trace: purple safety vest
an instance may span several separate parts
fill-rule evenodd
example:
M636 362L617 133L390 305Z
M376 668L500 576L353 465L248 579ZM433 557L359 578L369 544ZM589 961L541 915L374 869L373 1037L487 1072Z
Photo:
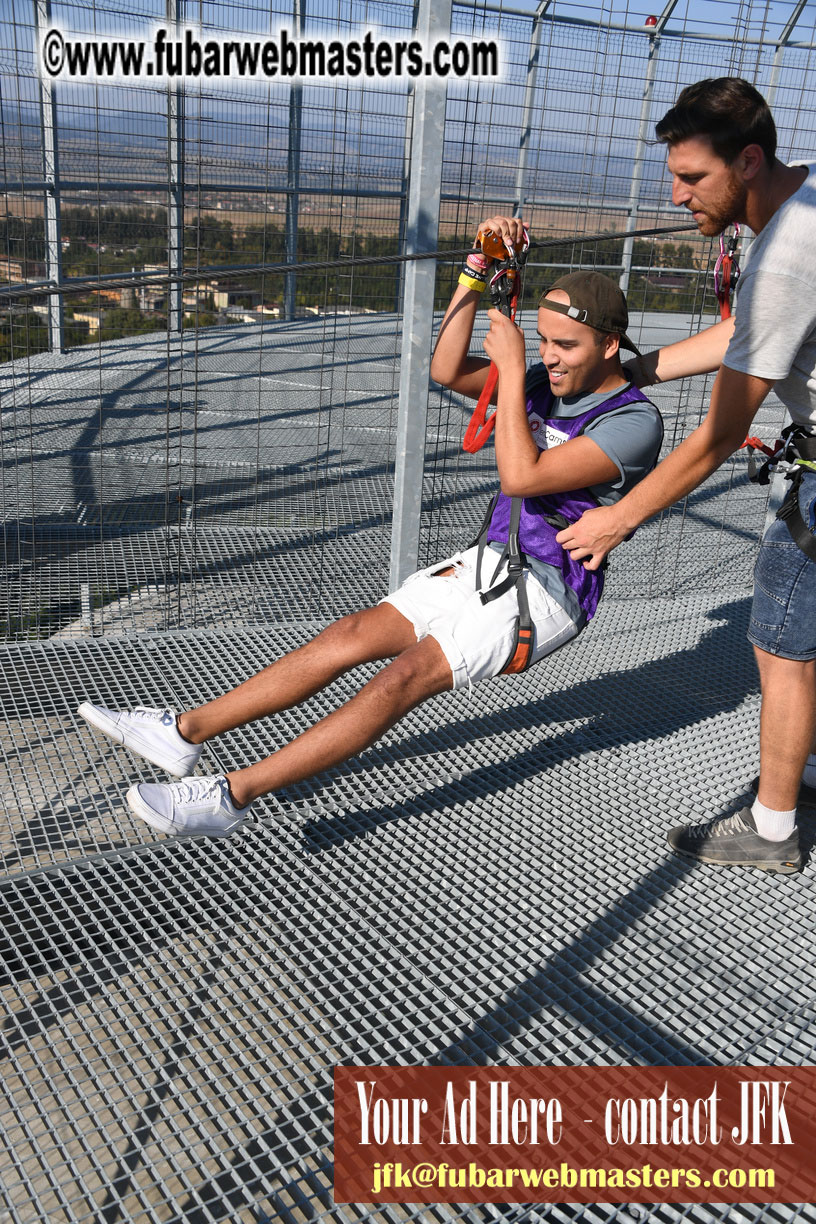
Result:
M560 528L547 521L547 516L560 515L572 524L587 510L598 506L598 501L588 489L577 489L566 492L523 498L519 526L519 545L521 553L561 570L566 585L574 591L588 621L594 615L603 589L604 570L590 571L585 569L582 562L573 560L554 537ZM526 405L528 419L533 416L533 437L549 429L557 431L559 441L567 441L580 436L591 422L603 415L629 403L650 401L636 386L629 386L581 415L573 417L560 417L551 411L556 400L547 384L530 391ZM512 498L506 494L500 493L488 527L487 540L505 544L508 538Z

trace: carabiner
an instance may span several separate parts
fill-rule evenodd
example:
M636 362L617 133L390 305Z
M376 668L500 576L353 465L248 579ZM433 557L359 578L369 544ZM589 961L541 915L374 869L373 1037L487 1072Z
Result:
M724 233L720 235L720 253L715 265L714 274L714 287L717 298L721 300L735 288L740 274L738 248L740 237L740 224L734 222L734 232L727 241Z

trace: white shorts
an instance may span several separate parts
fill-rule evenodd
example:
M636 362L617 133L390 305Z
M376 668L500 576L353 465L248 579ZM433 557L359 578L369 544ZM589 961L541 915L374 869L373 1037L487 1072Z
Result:
M509 661L513 645L518 609L515 589L510 589L498 598L483 604L476 586L476 546L409 576L398 590L381 601L392 605L412 623L418 641L430 635L439 643L452 671L454 690L500 674ZM577 635L579 627L529 570L525 570L524 578L534 633L532 662L539 660ZM499 554L488 547L482 559L481 590L502 581L507 569L504 561L494 579ZM453 567L452 575L438 576L447 567Z

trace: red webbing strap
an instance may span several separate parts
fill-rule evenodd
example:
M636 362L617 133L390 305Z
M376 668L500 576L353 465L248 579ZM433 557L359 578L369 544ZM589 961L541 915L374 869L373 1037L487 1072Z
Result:
M714 283L715 293L719 303L721 321L729 319L732 313L730 301L732 292L736 287L740 273L739 256L740 225L735 222L733 234L727 241L723 232L720 237L720 253L714 269Z
M469 453L477 453L487 441L495 425L495 411L488 419L487 411L498 380L498 369L491 361L486 381L476 405L463 440L463 450ZM509 315L511 321L515 319L520 278L517 273Z
M738 449L749 447L753 450L759 450L769 457L774 457L778 448L781 444L783 440L779 439L774 447L764 444L758 436L753 436L749 435Z
M469 453L477 453L487 441L495 425L495 412L488 419L487 412L493 392L498 384L498 368L491 362L488 372L486 381L467 428L463 442L463 449Z

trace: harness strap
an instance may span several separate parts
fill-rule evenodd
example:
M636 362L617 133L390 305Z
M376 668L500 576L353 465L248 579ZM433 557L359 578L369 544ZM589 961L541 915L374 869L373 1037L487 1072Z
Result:
M534 632L522 572L517 581L517 595L519 612L513 646L509 660L503 670L503 674L514 674L522 672L530 665L533 648Z
M816 461L816 435L803 434L793 439L799 457L809 462Z
M534 640L534 629L524 579L526 557L519 548L519 529L523 499L514 497L511 501L511 511L508 538L500 556L489 589L480 592L479 597L483 605L495 600L515 588L518 610L513 642L509 658L501 674L516 674L524 671L530 666ZM492 500L479 537L476 570L476 589L481 587L481 568L490 520L498 497L498 493ZM544 517L548 523L560 531L570 523L564 515L555 512ZM500 583L493 585L500 568L507 559L507 574Z
M809 559L816 562L816 537L812 534L803 518L799 506L798 495L804 472L800 469L791 479L791 485L781 506L776 515L777 519L784 521L792 538L799 548L807 555ZM816 443L816 439L811 440Z
M791 423L784 430L772 449L762 444L759 438L749 436L741 446L749 448L748 476L752 482L764 485L769 483L771 472L775 465L782 460L792 461L798 458L808 463L816 462L816 435L809 434L801 425ZM763 463L760 462L755 453L758 449L770 457Z
M487 540L487 535L492 516L501 493L497 490L490 502L477 536L470 547L477 546L476 579L476 590L481 588L481 567Z
M494 580L503 561L507 560L507 575L501 583L481 592L479 598L483 605L496 600L511 589L515 589L518 610L513 641L509 658L501 674L513 674L523 672L530 664L533 647L534 632L524 580L525 558L519 548L519 533L522 504L522 498L513 497L511 501L511 511L508 538L494 574ZM477 561L477 585L480 577L480 568ZM482 539L486 539L487 531L486 527Z
M519 533L522 499L514 497L511 501L511 509L508 538L499 559L488 590L480 592L480 601L485 604L499 598L507 591L519 583L524 566L524 558L519 547ZM494 587L495 578L505 559L507 560L508 572L504 580ZM480 565L481 557L477 557L477 586L480 585L481 575ZM488 522L483 533L482 540L486 544Z

